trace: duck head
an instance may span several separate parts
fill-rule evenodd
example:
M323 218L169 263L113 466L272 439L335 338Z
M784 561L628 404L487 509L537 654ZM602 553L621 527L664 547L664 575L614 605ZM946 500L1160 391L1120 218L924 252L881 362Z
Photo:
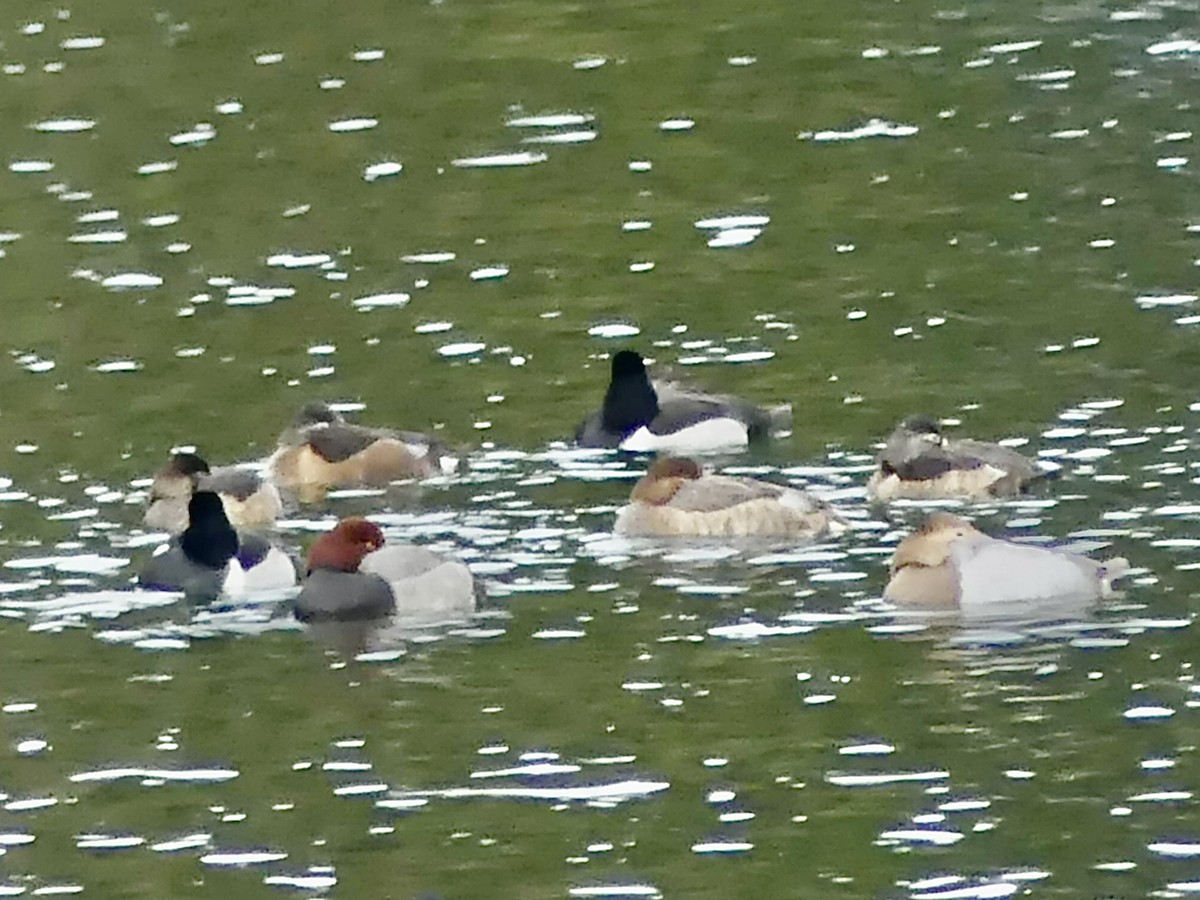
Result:
M690 458L676 457L664 457L656 460L635 486L631 494L631 501L657 505L668 503L686 481L699 479L703 473L700 465Z
M155 474L150 493L150 503L153 504L161 500L169 501L177 499L181 501L191 495L203 475L209 474L210 469L206 461L195 453L174 453L163 468Z
M216 493L209 491L195 491L188 502L189 524L180 537L180 545L185 556L194 563L213 569L222 569L237 555L239 544L237 534L228 521L222 501Z
M324 568L347 572L356 572L364 557L384 545L384 536L378 525L360 517L350 517L342 520L330 531L318 538L310 550L308 556L308 573L319 568Z
M610 383L606 392L602 409L602 425L605 430L617 434L626 435L651 422L659 413L658 397L647 375L643 358L636 351L622 350L612 357Z
M884 461L893 466L901 466L928 453L934 448L940 449L945 446L945 438L937 421L930 416L916 415L903 420L889 436L881 456Z
M938 446L944 445L945 439L939 423L932 417L921 414L907 417L898 427L897 431L902 431L910 437L919 439Z
M336 424L342 421L341 415L333 410L324 401L310 401L300 409L293 421L292 427L299 429L316 426Z
M168 463L163 470L164 475L188 477L194 481L199 475L211 473L209 465L199 454L188 452L178 452L172 454Z
M892 574L907 566L936 567L946 562L950 555L952 543L962 539L977 536L981 534L970 522L958 516L943 512L935 512L928 517L918 529L902 540L895 550L891 567Z

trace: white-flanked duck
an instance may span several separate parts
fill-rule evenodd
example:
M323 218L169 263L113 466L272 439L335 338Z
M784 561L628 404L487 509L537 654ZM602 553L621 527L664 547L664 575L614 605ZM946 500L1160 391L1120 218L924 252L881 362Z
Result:
M314 543L308 554L308 576L294 606L296 618L306 623L371 620L393 617L411 625L433 625L466 620L475 610L477 589L473 576L463 563L447 558L425 548L411 545L386 545L380 526L361 517L344 518Z
M936 420L925 416L912 416L898 425L877 457L877 468L868 481L868 494L873 500L884 502L899 499L943 499L956 498L976 500L1016 496L1047 474L1020 453L997 444L975 440L946 438Z
M939 511L898 544L891 563L891 576L883 598L897 604L934 609L962 609L982 612L1003 610L1007 606L1028 606L1043 602L1068 600L1089 601L1113 595L1113 582L1129 572L1129 562L1122 557L1100 562L1067 550L1006 541L985 535L963 518Z
M772 422L771 413L749 402L735 397L708 394L668 385L654 386L648 377L643 358L635 351L623 350L612 356L610 381L601 408L588 416L576 430L576 442L582 447L613 448L639 452L703 453L745 449L749 444L769 439Z
M220 497L212 491L196 490L188 501L189 522L186 527L148 561L139 578L140 586L151 590L180 591L196 600L210 600L222 595L236 595L253 591L282 589L297 584L295 567L287 556L260 537L250 535L241 540L228 519Z
M243 467L233 466L214 469L198 454L189 452L173 453L165 466L156 473L151 488L150 501L143 518L146 525L173 533L181 532L188 526L188 503L194 490L215 491L220 497L230 522L237 528L259 528L271 526L282 512L282 503L277 487L258 473Z
M304 406L290 426L280 435L278 447L269 463L275 482L307 501L319 500L327 490L340 487L383 486L394 480L425 478L454 471L458 461L442 443L424 434L363 426L347 422L341 415L322 402L311 402Z
M704 473L699 464L689 458L667 457L656 460L632 490L629 504L618 512L614 529L619 534L634 536L684 536L729 537L743 536L813 538L845 531L847 522L825 503L803 490L749 478Z

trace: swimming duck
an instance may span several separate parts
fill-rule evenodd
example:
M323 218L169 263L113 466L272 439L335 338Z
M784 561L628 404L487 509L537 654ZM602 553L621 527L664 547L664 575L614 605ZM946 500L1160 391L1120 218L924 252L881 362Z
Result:
M1113 595L1113 582L1128 572L1129 562L1122 557L1099 562L1066 550L1011 542L987 536L959 516L937 512L897 545L891 564L891 576L883 598L894 603L929 608L993 609L1004 604L1018 604L1061 599L1092 600Z
M672 386L651 384L643 358L635 351L623 350L612 356L610 381L601 408L588 416L577 428L575 438L581 447L612 448L641 452L657 451L698 453L742 449L748 444L768 439L772 420L768 412L744 400L729 396L709 395Z
M187 508L189 521L186 527L148 561L139 578L141 586L150 590L181 591L196 600L211 600L223 594L231 595L290 587L297 581L294 565L286 555L259 536L248 535L241 539L228 520L221 498L213 491L197 490L189 498Z
M666 456L657 460L633 488L629 504L618 512L614 530L619 534L638 536L778 536L812 538L846 530L846 522L827 505L805 491L749 478L706 474L693 459Z
M350 423L323 402L310 402L302 408L293 422L280 436L279 445L269 463L274 480L304 500L319 500L329 488L359 486L382 486L399 479L419 479L453 471L458 462L442 444L423 434L362 426Z
M927 499L948 498L981 499L1015 496L1046 474L1021 454L997 444L967 439L949 439L944 436L937 422L926 416L914 416L898 424L878 457L878 467L867 482L868 495L874 500L884 502L896 499Z
M171 540L164 551L152 557L142 571L139 581L142 586L150 590L181 591L196 599L212 599L218 596L229 573L230 563L238 553L238 535L229 522L220 498L215 492L199 490L192 493L187 505L189 522L183 532Z
M156 473L151 488L150 501L142 520L152 528L178 533L188 526L188 502L195 489L211 490L219 494L230 522L237 528L256 528L272 525L282 512L282 503L277 487L250 469L233 466L210 470L209 464L197 453L173 453L166 465Z
M476 585L468 568L459 561L447 559L425 548L412 545L386 545L380 526L360 517L344 518L314 543L308 554L308 577L295 603L295 617L303 622L358 621L395 617L408 623L435 624L466 619L475 611Z

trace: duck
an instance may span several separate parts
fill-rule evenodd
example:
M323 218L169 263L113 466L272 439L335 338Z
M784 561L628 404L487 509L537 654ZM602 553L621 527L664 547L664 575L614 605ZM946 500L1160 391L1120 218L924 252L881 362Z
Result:
M275 482L307 501L320 500L330 488L382 486L399 479L421 479L454 472L458 461L443 444L423 434L362 426L348 422L327 404L318 401L305 404L290 425L280 436L277 448L268 464Z
M294 617L305 623L368 621L392 618L411 624L431 625L464 620L475 612L477 585L467 566L418 545L386 545L381 527L362 517L347 517L317 539L308 552L307 577L295 602Z
M194 452L175 452L155 475L151 486L150 501L142 519L147 526L177 534L188 526L188 502L195 489L213 490L220 496L229 520L238 529L255 529L271 526L282 513L283 505L279 491L272 482L251 469L236 466L222 467L212 470L204 458Z
M867 486L868 497L877 502L886 502L898 499L950 499L981 500L1016 496L1047 475L1025 456L998 444L968 439L949 439L943 433L938 423L928 416L918 415L904 420L894 430L877 458L877 467L870 477Z
M985 610L1057 600L1091 601L1114 596L1114 582L1129 572L1129 562L1121 556L1100 562L1064 549L1018 543L990 537L959 516L937 511L897 545L890 566L890 579L883 594L885 600L899 605L938 609Z
M256 591L281 589L294 586L297 582L296 571L289 557L261 537L249 535L241 538L229 521L221 497L213 491L195 490L187 502L188 525L185 529L160 548L144 567L139 577L140 586L149 590L182 592L191 599L208 602L222 595L238 595Z
M830 506L803 490L750 478L705 473L695 459L680 457L664 457L656 460L633 488L628 505L619 510L614 527L616 533L629 536L779 537L814 538L844 532L849 525Z
M649 379L643 357L634 350L621 350L612 357L610 382L600 408L589 415L576 429L575 440L580 447L618 449L635 452L703 453L741 450L769 438L772 421L771 413L745 400L730 396L710 395L672 385L653 385Z

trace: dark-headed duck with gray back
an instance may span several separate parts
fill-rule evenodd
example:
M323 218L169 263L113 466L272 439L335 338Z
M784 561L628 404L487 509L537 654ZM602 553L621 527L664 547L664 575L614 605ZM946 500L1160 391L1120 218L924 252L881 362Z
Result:
M765 410L747 401L730 396L712 395L674 386L652 384L647 374L643 358L635 351L623 350L612 356L610 381L601 408L588 416L576 429L576 442L583 447L620 449L638 452L652 451L702 453L745 449L749 444L768 440L773 417Z
M219 596L239 547L237 534L228 521L220 498L212 491L195 491L188 501L189 523L183 532L172 539L163 551L153 556L143 569L139 581L142 587L152 590L181 591L193 599L210 600Z

